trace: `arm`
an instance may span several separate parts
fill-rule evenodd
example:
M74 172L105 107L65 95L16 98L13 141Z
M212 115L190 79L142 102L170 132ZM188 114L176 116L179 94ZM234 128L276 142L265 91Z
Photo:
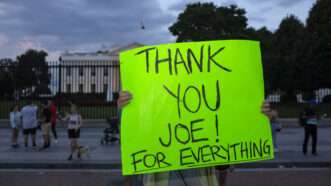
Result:
M76 129L80 129L81 128L83 124L81 115L79 115L78 120L78 128Z

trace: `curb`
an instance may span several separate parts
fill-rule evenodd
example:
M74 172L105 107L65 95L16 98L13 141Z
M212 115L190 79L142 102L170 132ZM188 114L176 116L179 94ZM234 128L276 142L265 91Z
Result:
M111 162L107 163L104 161L97 161L89 162L84 160L82 161L75 161L71 162L65 161L59 161L50 163L48 162L0 162L0 169L84 169L94 169L105 170L103 169L112 170L121 170L121 163L117 162ZM290 162L282 161L280 162L275 162L253 163L246 163L233 165L234 168L250 168L248 169L255 168L331 168L331 161L325 162Z

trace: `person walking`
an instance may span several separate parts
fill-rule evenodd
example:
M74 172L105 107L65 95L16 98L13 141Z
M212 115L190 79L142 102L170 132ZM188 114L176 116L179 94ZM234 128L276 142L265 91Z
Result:
M312 154L316 156L318 155L317 152L317 138L318 140L317 126L319 122L319 117L313 106L313 104L309 104L309 106L305 108L300 117L301 123L303 125L304 129L304 138L302 151L305 156L307 153L307 149L310 136L312 139Z
M32 144L33 147L36 147L36 130L38 125L37 116L38 107L31 102L33 101L28 101L27 105L23 107L21 111L22 117L23 130L24 138L24 146L27 147L28 147L28 139L29 135L31 136Z
M19 131L22 124L22 116L19 110L19 106L16 104L11 108L10 117L10 125L12 129L12 132L11 145L13 148L17 148L19 147L18 142Z
M45 101L43 104L42 117L41 127L44 143L42 148L40 149L42 150L46 149L50 147L50 135L51 119L51 115L50 106L49 102Z
M54 102L50 100L49 101L51 116L51 131L53 135L54 141L54 143L58 143L58 138L56 129L57 115L57 108Z
M73 159L73 155L76 151L77 153L77 158L80 159L83 153L87 153L88 150L79 144L78 140L80 137L80 129L82 125L82 118L80 114L78 113L76 105L72 104L71 104L70 108L70 112L64 119L68 124L68 137L70 141L70 154L68 158L69 162L70 161Z

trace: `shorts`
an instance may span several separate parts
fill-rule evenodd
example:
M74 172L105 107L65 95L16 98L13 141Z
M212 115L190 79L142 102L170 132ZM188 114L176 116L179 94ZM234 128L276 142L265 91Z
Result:
M27 129L23 129L23 134L26 135L30 135L28 134L35 135L36 133L36 128L29 128Z
M42 125L41 123L41 128L43 136L44 135L49 135L50 131L51 124L49 123L43 123Z
M80 129L76 130L77 129L68 129L68 135L69 139L75 139L80 137Z

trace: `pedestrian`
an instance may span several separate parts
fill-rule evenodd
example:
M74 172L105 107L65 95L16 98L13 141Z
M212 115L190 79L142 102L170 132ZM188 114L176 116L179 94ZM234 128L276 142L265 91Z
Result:
M28 139L29 135L31 136L32 144L33 147L36 147L36 131L38 124L37 117L38 107L31 102L33 101L28 101L26 106L23 107L21 111L22 117L23 130L24 138L24 146L27 147L28 147Z
M77 158L80 159L83 153L88 153L88 149L84 147L79 144L78 140L80 137L80 129L82 125L82 118L80 114L78 113L76 105L72 104L71 104L70 108L70 112L64 119L68 124L68 137L70 141L70 154L68 158L69 162L70 161L73 159L73 155L76 151L77 153Z
M56 129L57 117L57 109L56 105L53 101L49 100L50 107L51 117L51 131L53 135L54 141L54 143L58 143L58 138Z
M12 129L12 131L11 146L14 148L19 148L18 139L20 128L22 124L22 116L19 110L19 106L16 104L11 108L10 117L10 125Z
M50 105L48 101L44 101L42 107L42 116L41 127L44 143L42 148L41 149L41 150L46 149L50 147L50 136L51 120L51 116Z
M275 152L278 152L279 150L277 140L277 133L281 131L282 128L281 123L280 123L277 109L276 109L274 104L266 103L270 105L269 106L270 110L268 112L268 116L270 123L272 131L272 137L274 149Z
M319 121L319 117L312 103L310 103L303 111L300 116L300 122L302 126L303 124L304 132L303 150L303 154L306 155L307 153L307 148L310 136L312 139L312 154L316 156L318 155L317 152L317 144L318 134L317 129Z
M194 176L198 177L199 183L197 183L197 185L206 186L218 186L220 182L222 185L221 186L225 184L223 180L217 180L216 172L214 167L210 167L208 168L204 168L194 169L190 175L190 176ZM185 183L185 179L182 173L182 171L173 171L171 172L166 172L147 174L143 175L143 185L146 186L168 186L169 184L170 173L178 173ZM117 101L117 107L122 108L128 104L129 104L133 97L132 96L130 92L126 91L121 91L119 97ZM134 176L126 176L124 179L124 185L126 186L130 186L134 185L134 180L137 178ZM270 105L266 102L262 104L261 111L264 114L269 117ZM220 171L220 175L224 177L224 180L227 175L227 173L221 172ZM223 171L227 169L227 166L223 166Z

